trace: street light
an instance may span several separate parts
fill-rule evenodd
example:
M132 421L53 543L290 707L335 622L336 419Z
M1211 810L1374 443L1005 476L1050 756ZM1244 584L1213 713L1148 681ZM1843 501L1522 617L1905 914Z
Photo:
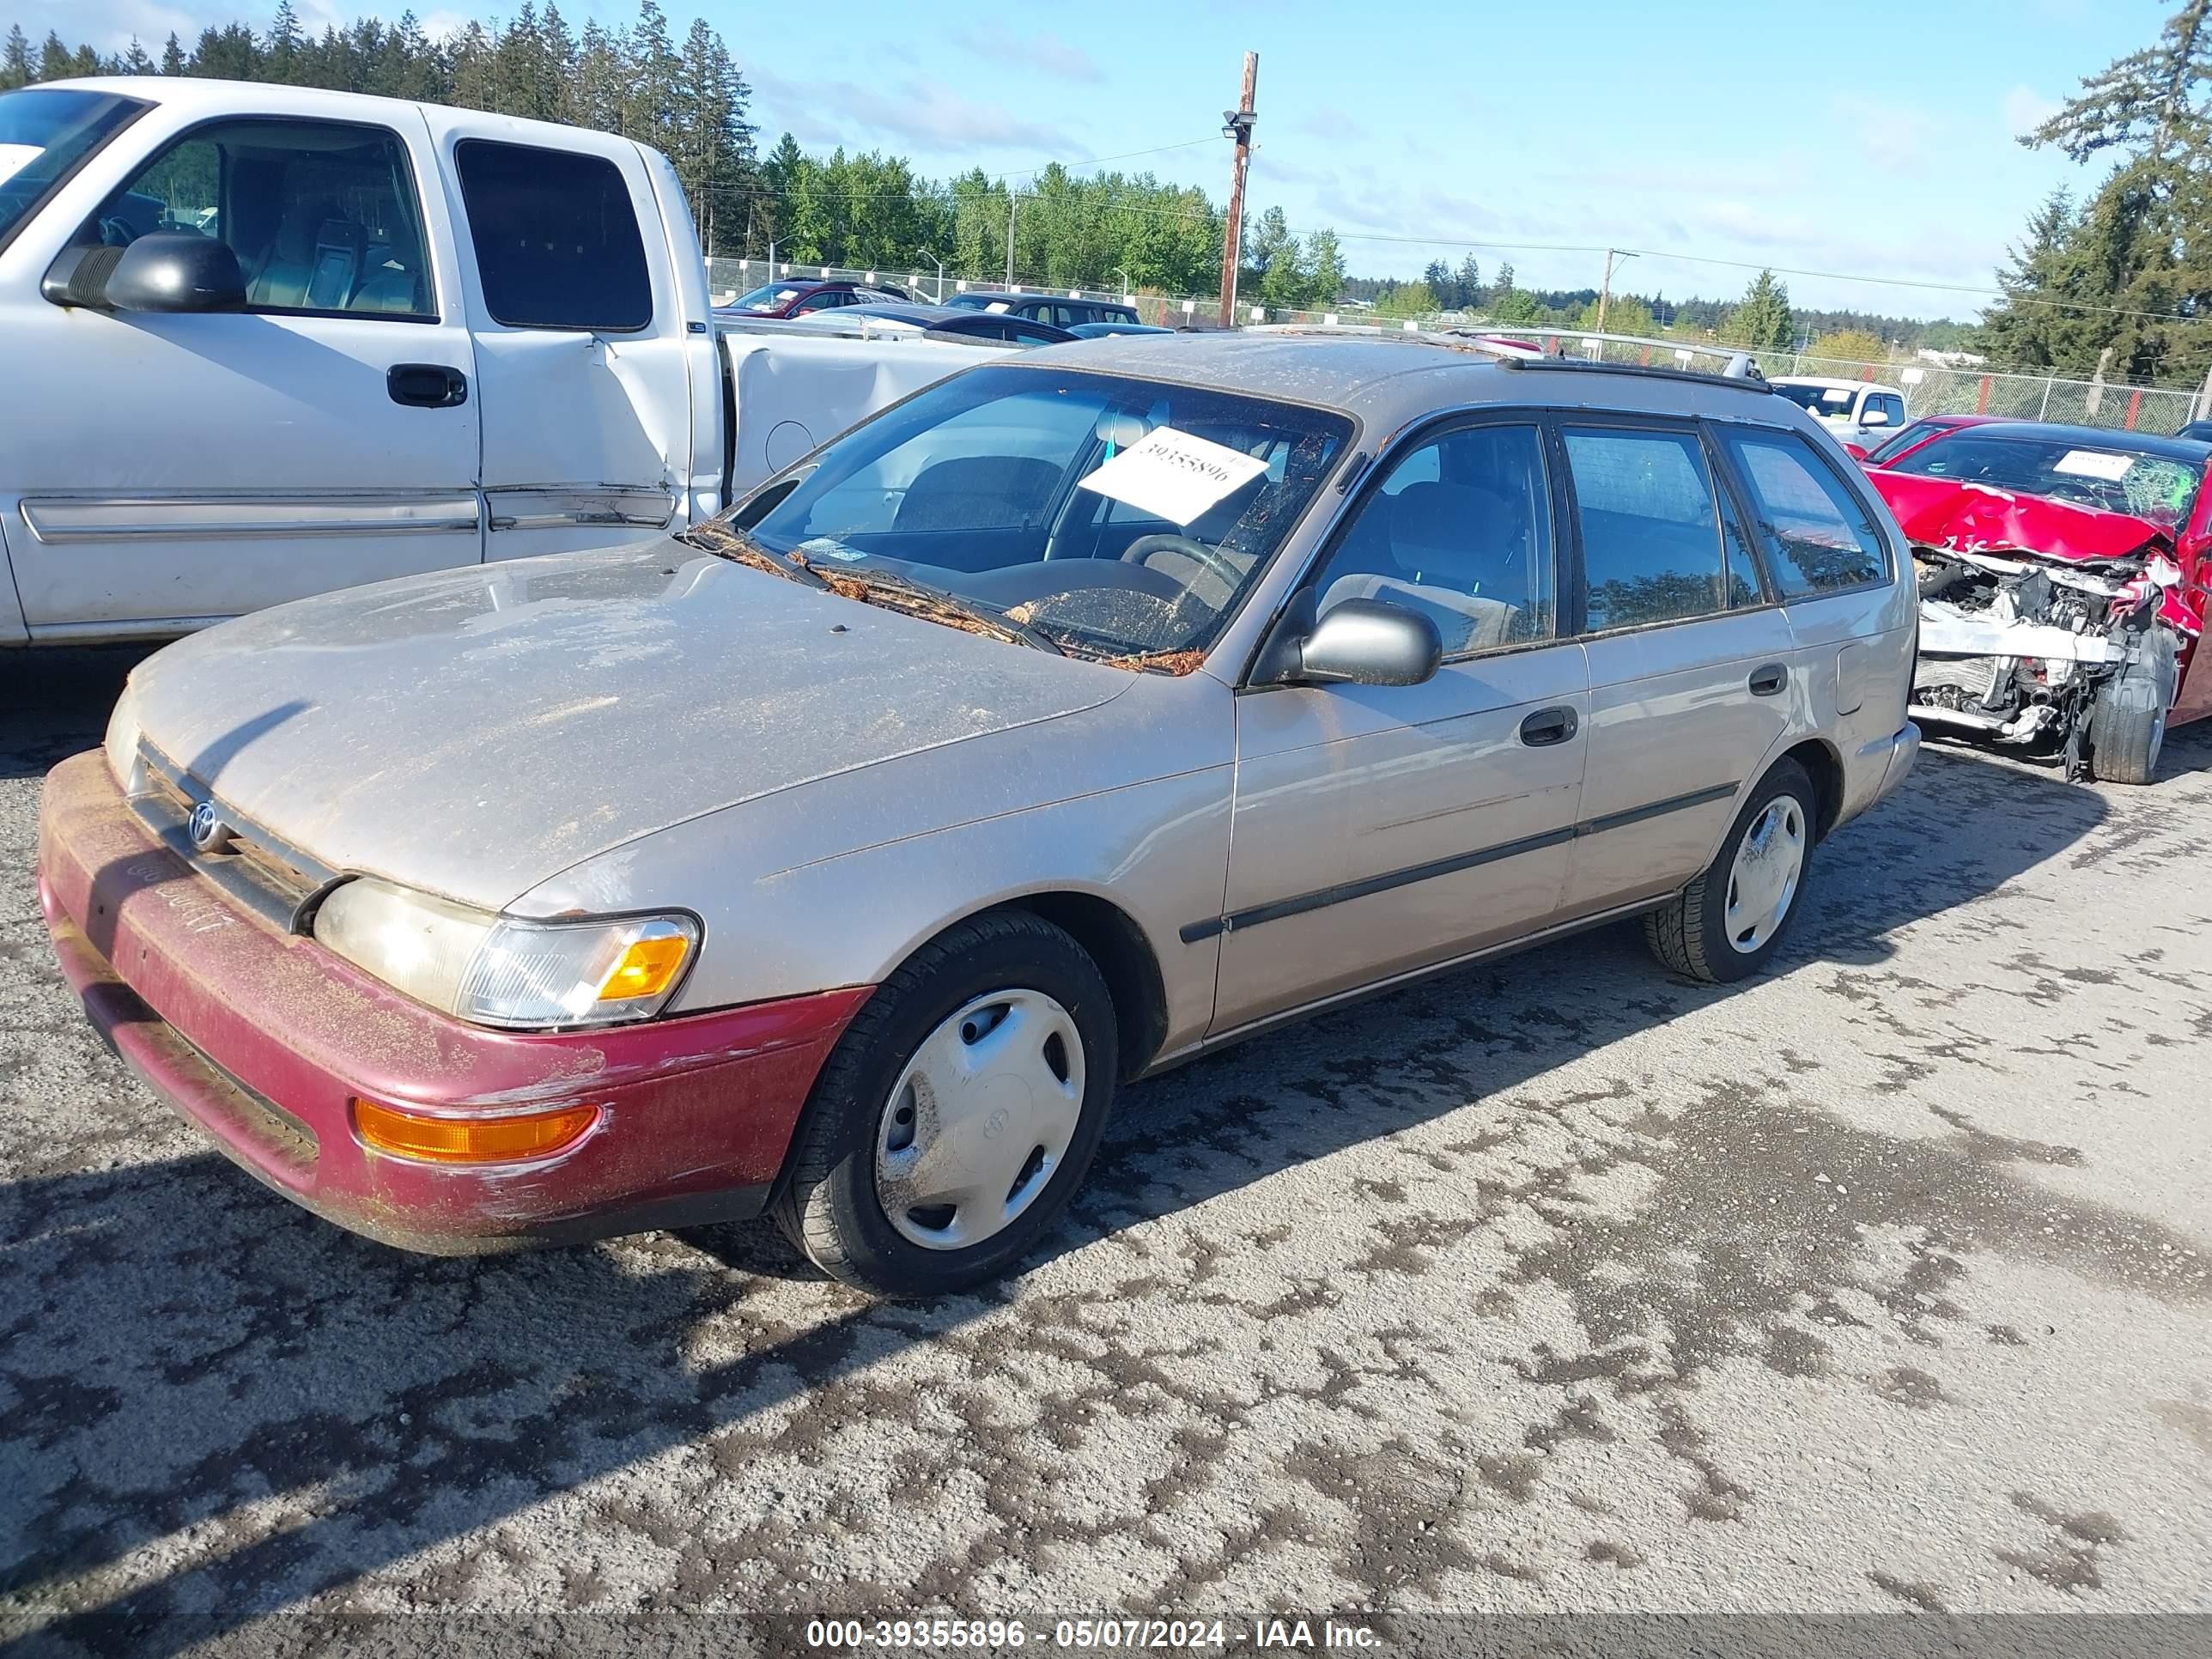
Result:
M1125 303L1131 299L1131 283L1126 268L1115 267L1114 271L1121 281L1121 298Z
M931 260L936 264L938 274L937 282L936 301L940 307L944 302L945 275L945 264L933 251L926 249L916 249L920 257Z
M1606 313L1608 307L1611 274L1616 259L1624 262L1638 256L1632 252L1621 252L1608 247L1602 278L1595 331L1601 333L1604 331Z

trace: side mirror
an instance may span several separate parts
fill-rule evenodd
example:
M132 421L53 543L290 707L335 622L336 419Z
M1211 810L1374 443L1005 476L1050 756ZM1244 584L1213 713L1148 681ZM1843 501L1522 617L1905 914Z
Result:
M1865 428L1874 428L1887 427L1891 424L1890 415L1884 410L1873 410L1862 414L1859 424Z
M1261 684L1319 684L1411 685L1425 683L1437 673L1443 655L1440 634L1431 619L1410 609L1372 599L1355 599L1340 602L1316 620L1314 594L1309 589L1283 617L1262 648L1254 682Z
M40 286L44 296L57 304L103 310L173 313L238 311L247 302L243 274L234 252L221 240L193 232L158 232L142 235L123 248L96 246L67 250L49 270Z

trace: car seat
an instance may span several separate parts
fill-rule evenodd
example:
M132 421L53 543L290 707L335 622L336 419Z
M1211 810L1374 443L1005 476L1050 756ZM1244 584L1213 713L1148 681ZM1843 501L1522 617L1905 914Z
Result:
M326 199L295 204L281 220L268 252L248 287L249 302L259 307L331 311L349 309L362 271L367 239L363 226L346 217L337 201Z
M1351 569L1334 579L1322 599L1322 611L1348 598L1376 599L1419 611L1436 622L1448 653L1492 648L1510 641L1522 607L1494 594L1502 587L1525 599L1530 586L1532 527L1517 498L1480 486L1425 482L1410 485L1389 501L1387 555L1367 538L1345 547L1373 568ZM1363 518L1383 517L1371 509Z
M896 531L972 531L1016 528L1040 521L1062 470L1049 461L1020 457L981 456L942 460L922 469L908 484L892 522Z

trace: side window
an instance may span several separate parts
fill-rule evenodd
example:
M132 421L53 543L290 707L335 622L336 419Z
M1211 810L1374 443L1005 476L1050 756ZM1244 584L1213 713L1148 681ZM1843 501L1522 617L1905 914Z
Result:
M1486 424L1445 433L1406 454L1365 499L1316 580L1322 611L1352 598L1380 600L1420 611L1437 623L1447 656L1554 638L1556 577L1550 498L1540 430L1534 426Z
M495 320L507 326L620 332L643 330L652 320L651 286L640 230L621 172L610 160L582 154L473 139L459 144L456 161L486 305Z
M1587 595L1586 629L1593 633L1705 616L1729 609L1734 590L1724 557L1712 482L1697 436L1681 431L1567 428L1565 440L1581 527Z
M1905 409L1902 398L1894 393L1876 393L1867 398L1866 411L1868 415L1878 414L1887 418L1881 422L1893 430L1902 426L1905 420Z
M205 234L226 243L238 258L251 310L368 315L416 320L434 319L435 312L411 164L398 136L381 128L319 122L239 121L198 129L161 151L105 201L79 233L80 241L120 246L153 231Z
M1888 562L1880 535L1863 508L1798 437L1787 432L1727 431L1723 441L1750 491L1771 574L1784 600L1876 582L1887 578Z

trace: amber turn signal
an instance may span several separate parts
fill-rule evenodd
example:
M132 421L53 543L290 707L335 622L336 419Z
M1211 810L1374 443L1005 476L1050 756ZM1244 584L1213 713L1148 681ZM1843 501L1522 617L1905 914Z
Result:
M600 1109L593 1104L570 1105L548 1111L493 1117L442 1117L421 1115L356 1097L351 1103L358 1133L363 1143L373 1150L425 1161L453 1164L520 1160L550 1155L574 1143L592 1127Z
M675 979L689 951L689 940L684 935L673 934L641 938L629 945L600 985L599 997L600 1001L625 1000L656 995L665 990Z

